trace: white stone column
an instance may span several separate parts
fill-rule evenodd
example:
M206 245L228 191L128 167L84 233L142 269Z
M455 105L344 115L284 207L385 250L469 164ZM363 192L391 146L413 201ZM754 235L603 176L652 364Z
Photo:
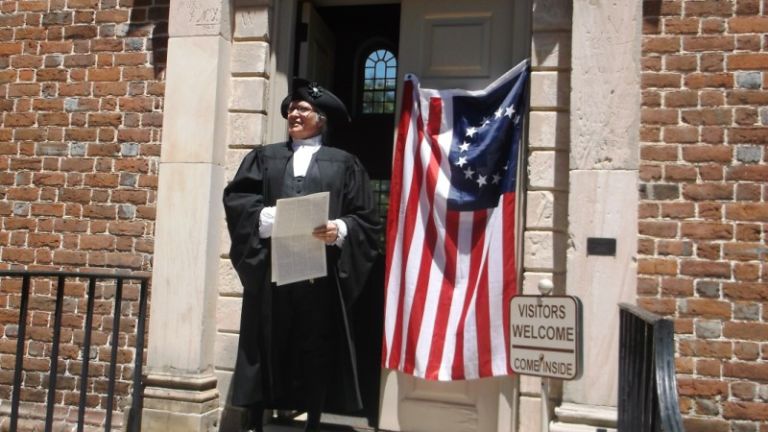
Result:
M216 228L223 217L221 194L224 184L224 168L231 37L229 0L174 0L170 5L168 58L167 67L154 260L148 345L147 375L142 423L142 431L183 432L217 430L219 398L214 371L214 346L216 327L216 306L220 235Z
M551 426L552 431L584 430L594 430L598 427L615 427L618 378L618 344L619 318L618 303L634 301L636 288L637 211L638 198L637 177L639 151L640 89L639 83L640 71L641 1L615 2L597 2L589 0L575 0L573 6L570 175L567 270L566 283L567 293L581 298L584 308L584 373L580 380L563 383L563 402L555 411L558 421ZM614 256L588 255L586 242L589 237L616 238L616 252Z
M531 63L531 105L529 118L528 157L528 181L526 198L523 294L539 295L538 282L543 279L553 280L556 294L564 294L565 286L568 192L569 106L570 86L571 0L534 0L532 4ZM548 424L552 416L552 399L559 398L559 387L550 384L545 392L546 381L532 376L520 376L519 424L517 428L519 432L540 431Z

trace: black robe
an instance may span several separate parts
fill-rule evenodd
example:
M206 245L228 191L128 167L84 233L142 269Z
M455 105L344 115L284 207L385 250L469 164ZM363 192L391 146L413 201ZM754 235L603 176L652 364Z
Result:
M284 191L286 172L294 154L288 142L259 147L247 154L234 178L224 191L224 204L231 243L230 258L244 288L240 336L232 388L232 404L242 406L261 404L266 408L283 409L304 409L298 374L293 366L299 354L295 347L311 345L312 341L284 340L286 317L300 312L280 309L287 303L280 300L289 291L270 283L270 239L260 239L258 232L260 211L267 206L274 206L277 199L291 195ZM358 412L363 408L355 356L354 331L349 318L361 314L355 308L371 270L379 261L379 236L381 221L376 211L367 174L357 158L339 149L322 146L313 156L304 184L303 195L327 190L330 194L328 220L343 219L349 231L340 250L335 246L327 246L328 277L313 282L313 286L288 287L301 295L304 289L322 287L323 299L328 299L326 318L333 333L333 354L324 411L342 413ZM309 299L309 308L315 299Z

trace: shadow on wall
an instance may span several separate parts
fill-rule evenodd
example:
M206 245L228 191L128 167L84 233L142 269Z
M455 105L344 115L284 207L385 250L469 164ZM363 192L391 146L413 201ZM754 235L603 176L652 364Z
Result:
M164 79L163 75L165 70L167 61L169 6L169 0L134 0L130 15L129 22L122 35L116 29L116 36L122 36L126 38L126 49L146 50L151 53L151 62L154 68L155 78Z

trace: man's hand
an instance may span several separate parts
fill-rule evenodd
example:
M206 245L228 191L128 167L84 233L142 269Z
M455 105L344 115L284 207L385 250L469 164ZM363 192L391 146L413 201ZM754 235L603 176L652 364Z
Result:
M327 244L333 244L338 237L338 228L336 224L330 221L325 224L315 228L312 233L314 237L322 241Z

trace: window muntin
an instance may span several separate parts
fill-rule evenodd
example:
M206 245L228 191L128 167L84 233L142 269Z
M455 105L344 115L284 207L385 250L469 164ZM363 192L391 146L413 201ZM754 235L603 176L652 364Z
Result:
M394 113L395 109L395 99L397 68L397 60L393 53L385 49L376 49L367 56L364 66L364 72L362 99L362 112L365 114Z

